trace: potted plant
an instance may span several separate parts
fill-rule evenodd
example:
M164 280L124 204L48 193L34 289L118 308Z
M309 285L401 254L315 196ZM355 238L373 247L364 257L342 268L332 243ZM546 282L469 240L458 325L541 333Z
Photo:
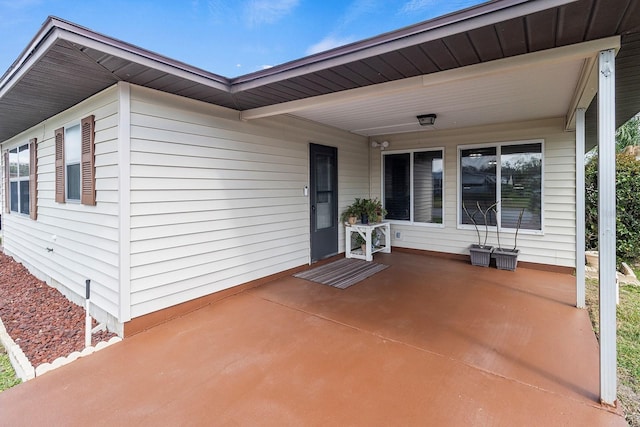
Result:
M517 248L517 238L525 208L522 208L519 215L516 227L514 241L514 245L512 249L505 248L501 248L499 228L496 228L498 247L494 250L492 255L496 261L496 268L504 270L515 271L517 264L517 260L519 252Z
M376 198L372 199L363 199L361 202L361 207L362 223L365 224L372 223L376 223L380 221L384 216L387 212L382 206L382 204L380 200Z
M354 225L357 221L360 214L360 210L358 205L355 203L346 207L342 213L340 219L342 223L347 223L350 225ZM360 199L356 199L357 202Z
M490 206L485 210L482 209L478 200L477 204L477 210L470 214L463 202L463 209L466 214L474 225L478 238L478 244L472 244L469 249L471 261L472 265L487 267L489 266L493 247L486 244L488 236L488 214L493 211L497 203ZM482 240L478 224L475 218L478 213L483 217L485 230L484 240Z
M360 218L362 224L366 224L379 222L387 212L382 206L381 201L376 198L372 199L367 199L355 198L355 202L346 207L342 213L340 219L344 223L348 223L351 225L355 224L358 218Z
M351 248L352 252L355 249L359 248L361 249L363 254L364 254L366 250L365 246L367 242L363 236L359 233L352 233L351 236Z

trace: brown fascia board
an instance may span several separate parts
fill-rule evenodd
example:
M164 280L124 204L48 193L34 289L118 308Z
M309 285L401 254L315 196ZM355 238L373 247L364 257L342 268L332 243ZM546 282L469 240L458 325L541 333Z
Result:
M442 37L448 32L455 33L570 3L578 0L494 0L485 3L398 30L313 55L253 73L231 79L206 71L117 39L109 37L68 21L50 15L32 41L0 79L0 95L11 82L13 78L33 55L42 55L39 49L46 40L53 35L76 43L93 42L103 47L115 49L114 56L123 53L175 71L184 76L190 76L197 81L231 93L237 93L260 86L384 53L403 47Z
M571 3L579 0L493 0L479 5L367 39L336 48L249 74L230 79L233 93L317 71L382 54L408 46L417 44L503 21Z
M0 79L0 93L33 55L42 55L47 52L42 52L40 48L49 37L57 37L80 44L84 41L88 43L96 43L106 48L105 50L114 49L113 56L118 56L118 53L150 62L162 68L167 67L175 72L169 74L183 74L183 76L191 76L196 80L221 90L230 91L230 80L224 77L167 57L120 40L109 37L68 21L50 15L31 42L18 58L3 75Z

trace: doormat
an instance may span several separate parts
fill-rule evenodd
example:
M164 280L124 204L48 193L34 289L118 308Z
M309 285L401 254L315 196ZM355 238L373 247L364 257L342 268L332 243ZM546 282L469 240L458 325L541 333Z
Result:
M344 289L357 283L389 267L388 265L371 262L355 259L347 259L346 258L337 261L295 274L294 277L300 278L318 283L332 286L337 288Z

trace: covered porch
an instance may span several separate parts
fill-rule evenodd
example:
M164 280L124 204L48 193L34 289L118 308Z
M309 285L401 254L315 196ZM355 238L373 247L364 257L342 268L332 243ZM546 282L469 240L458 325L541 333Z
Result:
M586 311L575 308L576 295L575 276L523 268L510 272L471 266L465 261L394 250L392 254L376 254L374 261L390 265L387 269L347 289L342 290L288 276L232 296L137 335L107 349L0 394L1 422L10 425L123 425L234 424L297 425L627 425L621 415L599 403L599 349Z

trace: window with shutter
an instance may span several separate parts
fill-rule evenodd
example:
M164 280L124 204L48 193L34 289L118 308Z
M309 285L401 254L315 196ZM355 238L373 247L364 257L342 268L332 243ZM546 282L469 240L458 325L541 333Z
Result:
M65 203L65 170L64 147L64 128L55 129L55 201L58 203Z
M29 143L30 148L29 153L30 153L29 168L29 200L30 208L29 210L31 219L37 220L37 150L37 138L32 138Z
M79 124L74 124L64 128L56 129L55 134L55 186L56 202L60 203L71 202L79 202L85 205L96 205L95 176L95 117L91 115L82 119Z
M30 181L31 173L30 169L31 165L31 143L16 147L8 151L9 177L9 205L10 211L27 215L30 214L30 188L31 190Z
M94 116L92 115L85 118L81 121L81 203L87 205L96 205L95 184L95 166L94 143Z

